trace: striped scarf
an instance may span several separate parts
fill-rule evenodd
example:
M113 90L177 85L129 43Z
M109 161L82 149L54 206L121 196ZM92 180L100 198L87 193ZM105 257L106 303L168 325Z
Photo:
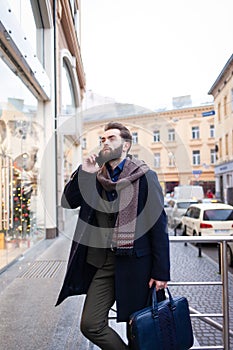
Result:
M113 234L112 240L114 245L117 249L117 254L128 254L132 250L135 238L135 232L137 216L139 188L139 180L150 168L142 161L138 160L135 158L127 158L122 171L119 176L118 181L114 182L112 181L105 165L101 167L97 174L97 178L98 180L106 191L111 191L115 190L117 192L119 200L119 207L118 214Z

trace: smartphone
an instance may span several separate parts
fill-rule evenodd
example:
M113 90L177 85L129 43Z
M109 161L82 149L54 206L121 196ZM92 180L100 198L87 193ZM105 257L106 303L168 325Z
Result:
M104 162L101 152L101 150L98 155L95 160L96 160L96 161L100 168L104 163Z

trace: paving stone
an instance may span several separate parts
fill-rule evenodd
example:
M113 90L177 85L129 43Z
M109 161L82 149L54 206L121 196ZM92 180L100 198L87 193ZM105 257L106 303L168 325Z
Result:
M97 350L98 348L89 342L81 333L79 327L84 296L67 298L59 307L54 307L66 269L66 262L71 241L69 236L61 235L52 242L43 243L36 249L13 265L0 276L0 307L1 321L0 326L1 350L87 350ZM185 247L183 243L171 243L171 271L172 281L221 281L221 277L218 273L218 265L203 254L203 258L198 258L197 248L189 244ZM221 305L222 299L221 286L185 286L171 286L170 289L173 295L183 295L187 297L191 308L201 312L221 312ZM198 343L204 346L222 345L222 333L198 318L192 318L194 333ZM32 268L35 260L40 269L48 263L52 266L59 266L58 272L51 274L34 273ZM230 329L233 329L233 277L229 274ZM126 339L125 330L125 325L111 321L112 326ZM222 319L218 318L214 320L222 324ZM233 343L231 337L231 349L233 349ZM54 265L53 262L60 262Z

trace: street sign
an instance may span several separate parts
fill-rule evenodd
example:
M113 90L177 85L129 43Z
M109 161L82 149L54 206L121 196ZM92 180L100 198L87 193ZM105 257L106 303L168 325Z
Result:
M202 116L205 117L215 115L215 111L214 110L210 110L212 111L204 112L203 111Z

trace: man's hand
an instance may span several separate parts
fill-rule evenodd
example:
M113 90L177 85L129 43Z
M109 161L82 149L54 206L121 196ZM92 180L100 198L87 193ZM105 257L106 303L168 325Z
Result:
M85 159L82 165L82 170L90 173L96 173L99 169L99 167L95 160L97 156L98 155L94 154Z
M167 281L159 281L151 278L149 282L149 285L150 289L153 285L154 283L156 287L156 291L166 288L167 288Z

